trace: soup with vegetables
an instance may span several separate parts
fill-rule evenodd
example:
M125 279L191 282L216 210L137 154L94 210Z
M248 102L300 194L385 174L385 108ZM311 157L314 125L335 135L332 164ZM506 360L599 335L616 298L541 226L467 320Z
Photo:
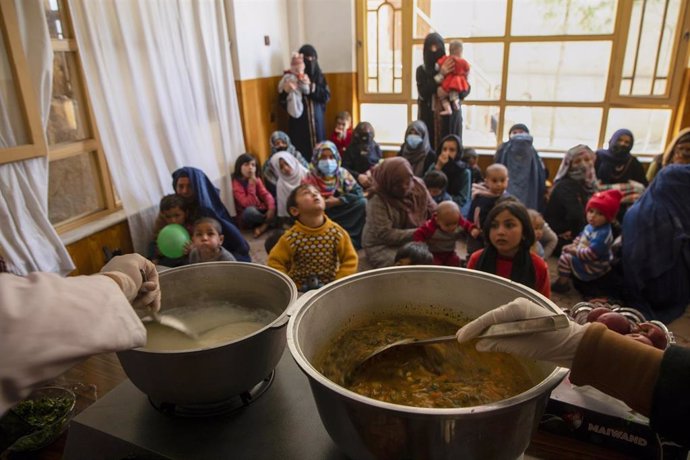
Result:
M412 337L420 339L454 334L461 324L442 318L430 316L400 314L393 317L382 317L349 329L336 338L315 360L316 367L323 375L342 386L367 397L391 403L417 407L436 408L450 408L474 406L488 404L514 396L527 390L537 383L522 363L510 355L502 353L488 353L475 351L474 343L460 345L454 342L422 346L395 347L376 356L352 372L359 363L377 348L401 339Z

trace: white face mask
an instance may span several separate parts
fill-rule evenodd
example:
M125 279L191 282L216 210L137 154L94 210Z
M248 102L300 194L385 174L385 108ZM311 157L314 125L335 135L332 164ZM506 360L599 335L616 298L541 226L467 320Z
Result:
M406 138L406 142L409 147L413 149L415 149L419 147L423 141L422 137L418 135L414 134L409 134Z

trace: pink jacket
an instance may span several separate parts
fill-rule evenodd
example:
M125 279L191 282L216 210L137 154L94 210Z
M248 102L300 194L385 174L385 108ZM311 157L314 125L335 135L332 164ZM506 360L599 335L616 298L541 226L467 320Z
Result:
M273 197L267 189L260 178L257 178L255 182L251 183L235 179L231 180L237 215L241 215L245 208L253 206L262 211L271 209L275 209L275 201Z

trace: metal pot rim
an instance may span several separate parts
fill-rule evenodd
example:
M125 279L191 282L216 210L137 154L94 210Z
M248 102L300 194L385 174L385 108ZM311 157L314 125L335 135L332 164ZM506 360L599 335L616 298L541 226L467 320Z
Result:
M492 404L460 408L425 408L388 403L364 396L340 386L321 374L304 355L301 348L296 339L301 320L305 313L320 299L342 286L357 282L361 279L382 276L394 271L419 272L434 272L443 271L454 272L461 271L473 277L491 280L502 283L516 284L523 290L542 301L546 301L548 306L556 312L562 312L553 302L534 290L525 286L495 275L462 268L435 266L399 266L395 267L387 267L354 274L331 283L317 290L309 292L292 304L287 332L287 343L294 360L307 375L321 384L345 397L367 405L374 406L391 411L421 415L452 416L485 413L511 407L533 399L547 391L551 391L569 372L568 368L557 367L540 382L526 391L510 398L502 400Z
M226 346L232 345L258 335L269 329L280 329L284 327L288 324L289 313L297 298L298 293L297 288L292 279L285 274L273 268L252 262L222 261L217 262L207 262L203 263L203 267L220 266L226 266L249 267L256 270L268 272L283 280L290 289L290 301L281 314L272 322L260 329L246 336L211 347L206 347L192 348L184 350L150 350L140 347L126 351L151 354L155 355L204 353L213 350L222 348ZM168 276L169 273L176 273L194 269L198 269L200 264L190 264L164 270L159 273L159 278Z

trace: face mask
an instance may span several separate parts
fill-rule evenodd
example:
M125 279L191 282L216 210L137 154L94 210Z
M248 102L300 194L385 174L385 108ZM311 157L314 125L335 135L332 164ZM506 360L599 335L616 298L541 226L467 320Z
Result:
M411 134L406 137L406 142L408 146L412 149L414 149L418 148L421 144L423 140L421 136L415 134Z
M568 171L568 176L572 179L577 181L581 181L585 179L587 171L587 168L584 166L578 166L576 167L571 167Z
M631 147L622 145L614 145L611 149L612 153L616 155L623 155L628 153L631 151Z
M326 176L332 176L336 172L337 168L337 162L333 159L327 159L325 160L319 160L318 164L318 168L320 172Z

